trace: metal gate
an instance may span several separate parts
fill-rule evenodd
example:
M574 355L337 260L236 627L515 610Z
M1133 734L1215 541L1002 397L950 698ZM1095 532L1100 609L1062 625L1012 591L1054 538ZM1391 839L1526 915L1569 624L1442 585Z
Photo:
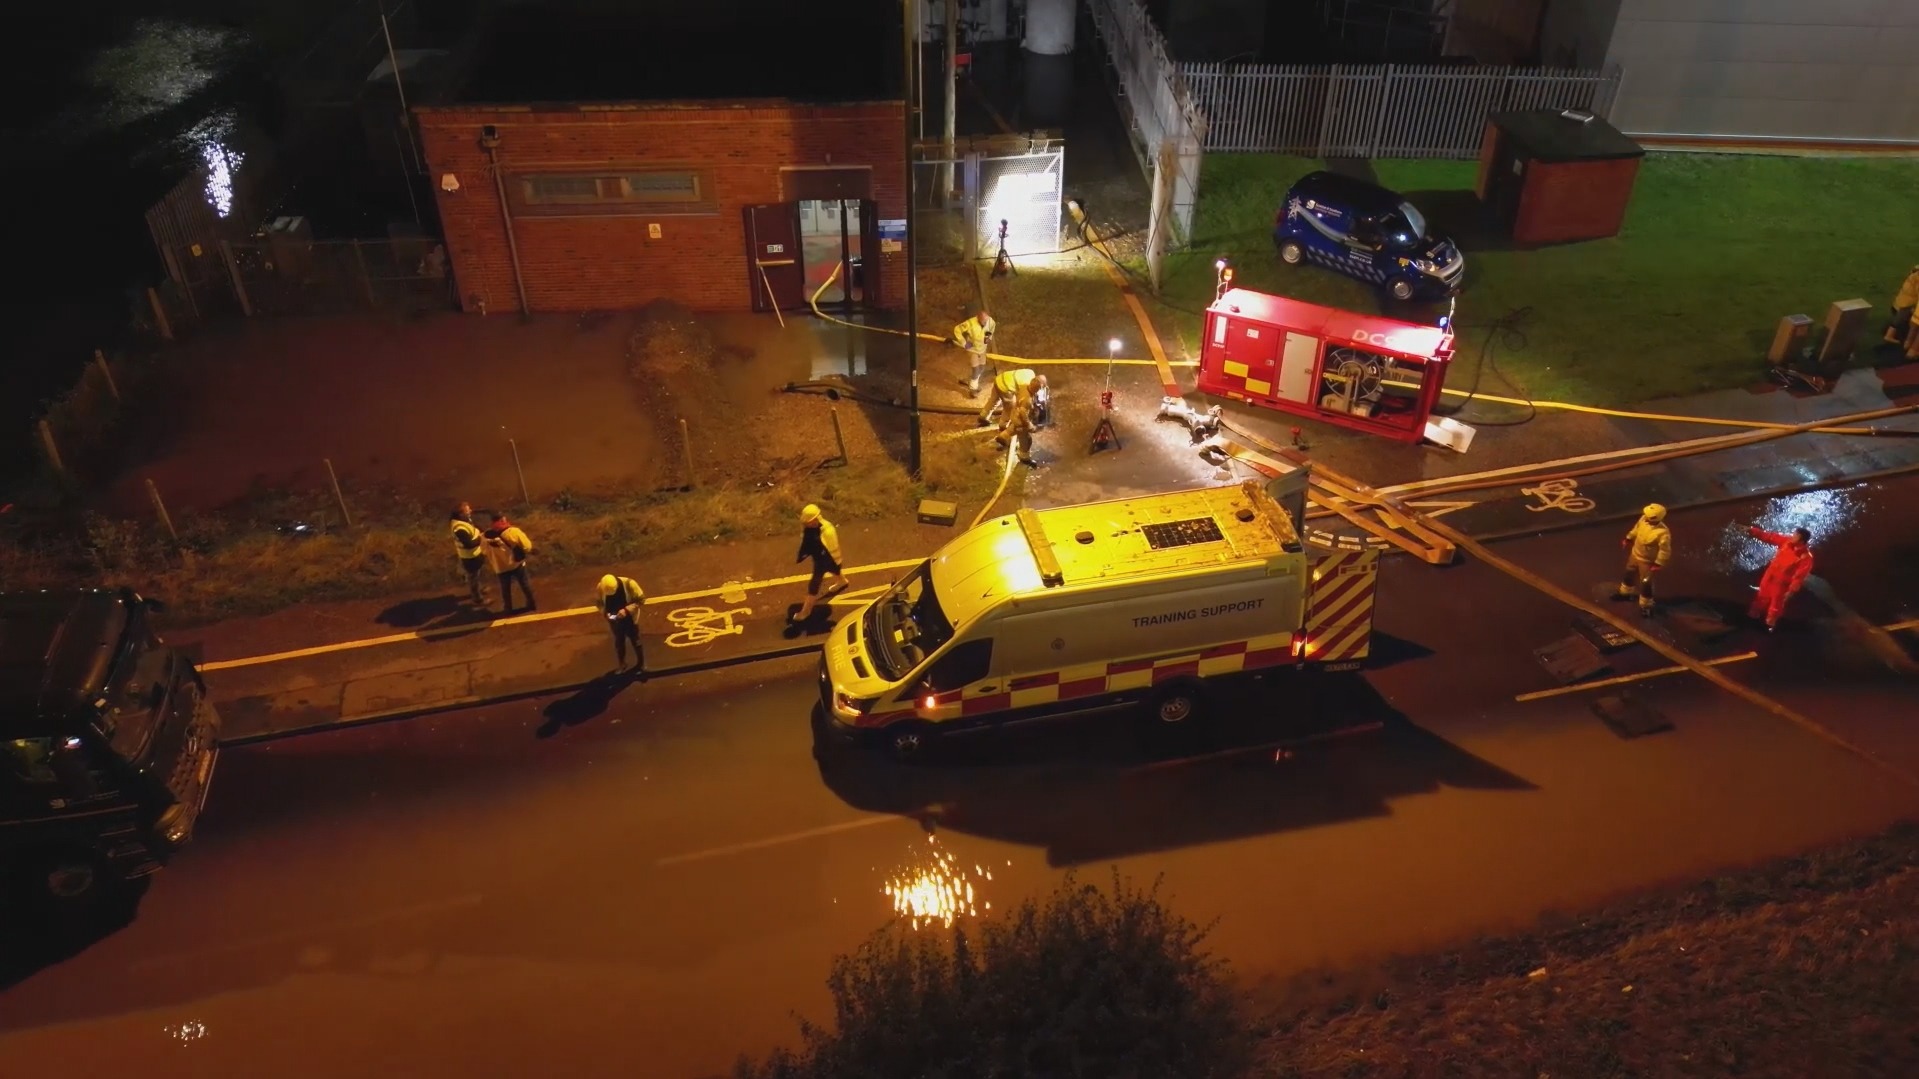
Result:
M1002 226L1007 253L1016 256L1049 253L1059 250L1062 219L1064 150L1061 146L1016 155L983 157L980 161L977 221L978 249L983 255L994 255L1000 248Z

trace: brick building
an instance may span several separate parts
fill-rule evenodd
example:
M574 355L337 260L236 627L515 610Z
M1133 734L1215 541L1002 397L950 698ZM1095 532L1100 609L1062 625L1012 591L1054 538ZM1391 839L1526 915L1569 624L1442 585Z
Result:
M561 311L628 309L664 298L699 310L802 309L815 291L823 304L849 308L903 305L908 259L898 225L905 215L906 124L896 70L897 38L880 18L823 21L719 31L638 21L631 16L567 14L543 7L515 9L481 39L452 103L414 109L462 308L471 311Z

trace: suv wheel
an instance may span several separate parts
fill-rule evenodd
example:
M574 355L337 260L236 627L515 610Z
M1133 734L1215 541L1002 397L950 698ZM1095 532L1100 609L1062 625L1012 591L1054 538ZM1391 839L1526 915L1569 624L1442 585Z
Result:
M1303 260L1303 247L1296 241L1289 239L1281 242L1278 247L1278 254L1282 261L1290 265L1297 265Z

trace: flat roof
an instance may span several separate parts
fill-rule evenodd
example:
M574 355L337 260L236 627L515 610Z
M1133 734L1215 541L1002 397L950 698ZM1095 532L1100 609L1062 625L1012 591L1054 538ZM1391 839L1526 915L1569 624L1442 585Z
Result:
M453 104L545 104L571 102L648 102L769 99L828 104L901 99L899 5L857 0L832 5L768 4L762 13L751 0L711 0L707 10L638 13L616 7L532 5L505 9L482 32L464 82L451 96Z

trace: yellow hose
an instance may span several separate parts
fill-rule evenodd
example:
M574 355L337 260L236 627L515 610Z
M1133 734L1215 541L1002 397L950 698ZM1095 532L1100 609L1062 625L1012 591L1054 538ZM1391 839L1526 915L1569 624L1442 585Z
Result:
M1014 468L1016 440L1009 440L1007 448L1005 466L1001 481L992 497L983 506L971 523L969 529L978 525L1003 495Z

